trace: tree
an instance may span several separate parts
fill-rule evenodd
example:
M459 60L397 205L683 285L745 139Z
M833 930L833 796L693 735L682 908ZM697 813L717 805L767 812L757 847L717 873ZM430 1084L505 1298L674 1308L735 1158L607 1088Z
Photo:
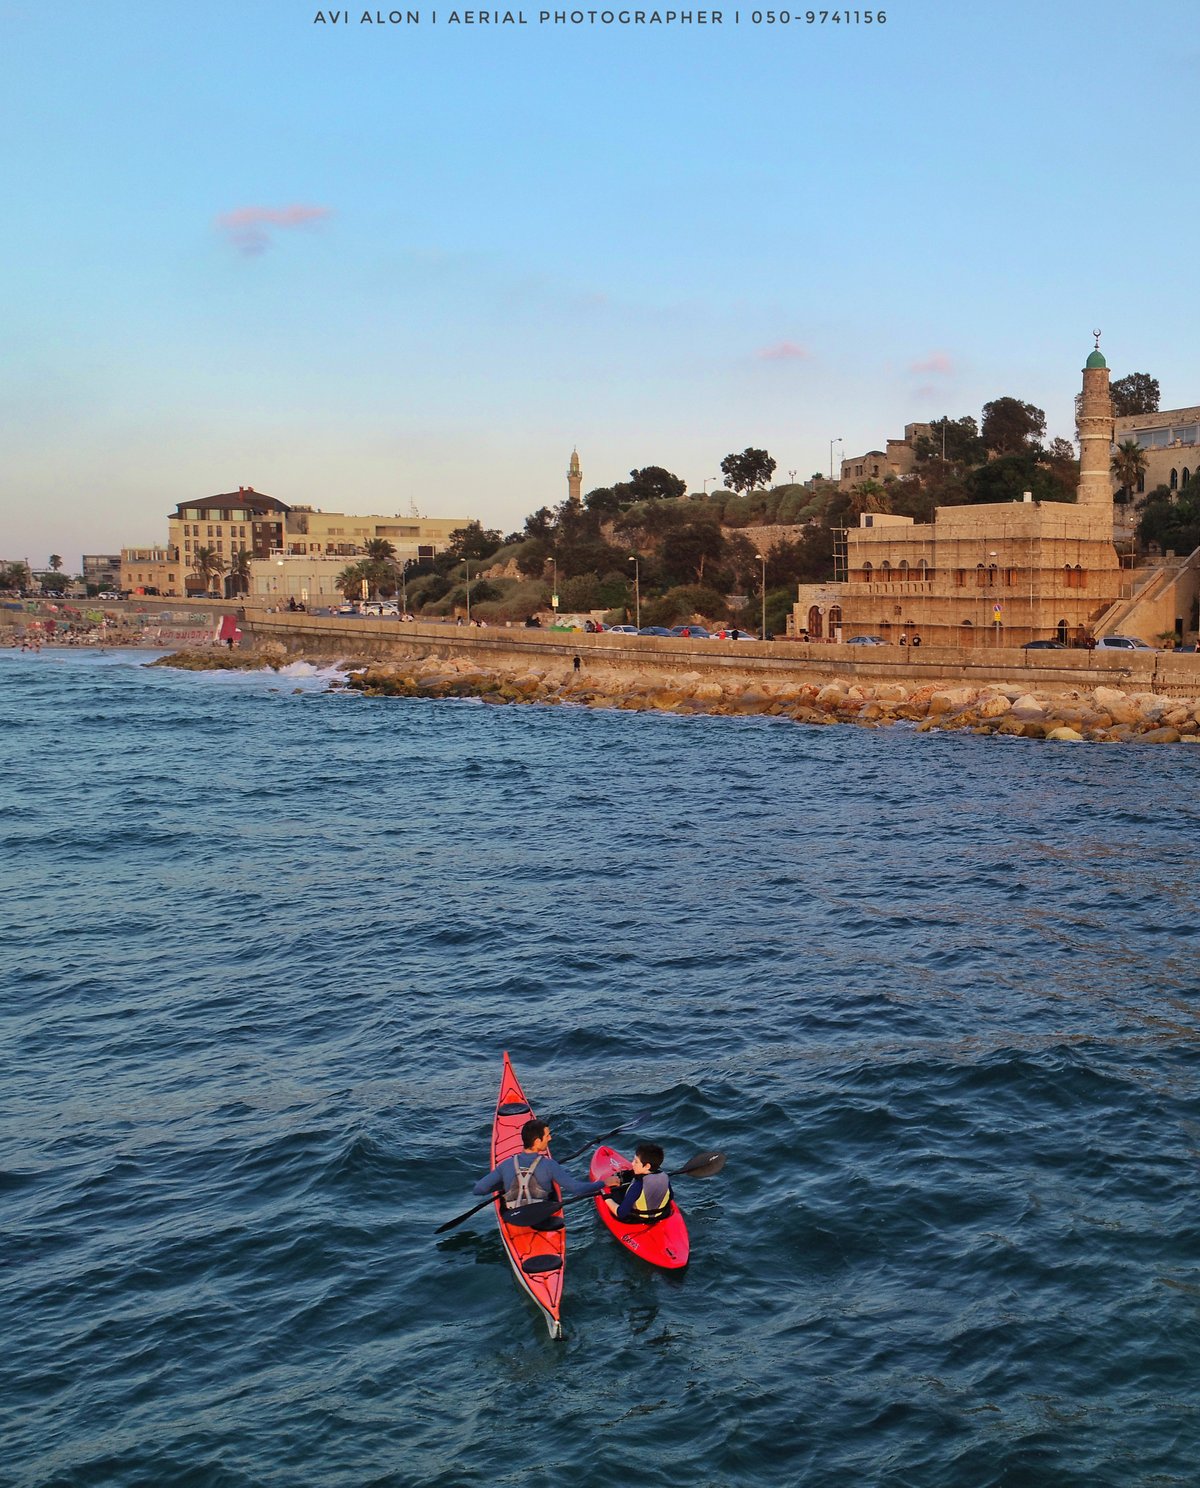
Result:
M704 583L706 562L720 562L724 549L724 539L719 526L710 522L693 522L667 534L662 543L661 558L665 576L682 583Z
M457 529L451 532L449 544L446 551L457 560L482 560L492 555L501 545L502 537L499 531L494 529L483 529L478 519L467 523L465 527Z
M776 468L776 462L765 450L748 447L740 454L730 453L720 463L720 468L726 479L726 485L732 490L747 493L766 484Z
M526 537L543 542L548 542L553 538L554 524L554 515L549 507L543 506L525 518L524 529Z
M621 499L617 491L611 487L595 488L584 497L584 505L600 522L614 520L623 509Z
M998 454L1018 454L1036 450L1046 430L1046 420L1044 411L1029 403L1010 397L1003 397L984 404L981 437L988 451Z
M0 588L14 590L27 590L31 584L31 574L27 565L23 562L18 561L10 564L0 572Z
M252 553L244 547L233 553L230 564L229 573L232 584L233 594L247 594L250 589Z
M382 538L376 538L368 541L363 545L364 554L369 558L378 562L382 562L394 559L396 551L394 546L389 540Z
M1157 380L1145 373L1132 373L1112 383L1110 388L1114 418L1154 413L1159 411L1160 388Z
M851 490L851 513L856 517L866 513L887 513L891 511L890 500L882 485L874 480L867 479L857 483Z
M630 499L635 502L654 500L676 499L686 494L686 482L658 465L630 471Z
M359 562L348 566L340 572L335 580L335 585L347 600L357 600L363 598L363 582L365 578L370 582L366 569L366 563Z
M1122 484L1118 499L1124 504L1131 499L1147 467L1147 455L1136 440L1129 439L1122 442L1117 448L1111 459L1111 469L1113 476Z
M201 581L202 587L206 593L211 589L213 582L224 573L224 563L214 548L205 546L194 550L192 557L192 569Z
M966 416L955 419L945 416L930 422L930 435L920 435L915 442L914 451L919 462L942 458L953 464L974 466L986 459L986 447L980 436L978 424L974 417Z

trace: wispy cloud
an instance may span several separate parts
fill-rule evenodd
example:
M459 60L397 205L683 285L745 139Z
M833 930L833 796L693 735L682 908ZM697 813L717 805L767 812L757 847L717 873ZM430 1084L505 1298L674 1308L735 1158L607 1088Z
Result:
M307 227L326 221L334 214L331 208L320 206L294 204L283 207L244 206L220 215L215 220L215 226L238 252L247 256L261 255L273 244L275 231Z
M756 359L770 361L807 360L811 357L807 348L794 342L785 340L759 349L755 352Z
M924 358L911 363L909 370L914 373L948 375L954 370L954 363L952 357L947 353L940 351L934 351Z

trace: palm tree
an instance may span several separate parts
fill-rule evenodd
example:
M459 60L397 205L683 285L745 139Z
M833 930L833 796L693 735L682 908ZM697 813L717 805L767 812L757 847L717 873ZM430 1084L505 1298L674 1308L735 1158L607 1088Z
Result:
M63 560L61 556L53 552L49 557L49 568L57 573L63 566Z
M195 550L192 557L192 569L201 580L206 594L211 588L213 581L224 573L224 565L216 550L210 547L203 547Z
M1123 495L1123 502L1129 502L1147 467L1147 457L1145 452L1136 440L1126 440L1118 446L1111 459L1111 472L1121 484Z
M340 572L335 581L336 586L342 593L347 600L357 600L363 597L362 589L364 578L370 583L370 577L365 563L360 562L348 566Z
M388 539L377 538L368 541L363 546L363 551L368 558L376 562L385 562L395 558L395 547Z
M251 576L250 567L252 556L251 552L243 547L233 554L229 571L234 594L248 594Z

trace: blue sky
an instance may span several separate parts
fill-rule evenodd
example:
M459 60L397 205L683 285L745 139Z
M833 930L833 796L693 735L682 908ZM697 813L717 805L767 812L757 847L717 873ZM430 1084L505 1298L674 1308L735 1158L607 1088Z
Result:
M700 486L727 453L754 443L803 476L828 465L832 437L850 454L878 445L912 419L973 413L992 397L1012 394L1044 407L1052 434L1072 434L1072 400L1096 325L1115 375L1142 369L1161 379L1164 407L1200 402L1193 352L1197 208L1170 144L1200 85L1200 27L1179 0L905 1L876 24L733 24L698 26L546 26L526 7L526 27L448 25L451 7L420 7L420 25L315 25L318 6L289 0L85 4L0 0L0 101L5 353L0 371L0 557L44 561L166 539L166 515L181 499L243 486L331 510L467 515L510 531L534 508L563 498L568 454L578 444L588 490L653 462Z

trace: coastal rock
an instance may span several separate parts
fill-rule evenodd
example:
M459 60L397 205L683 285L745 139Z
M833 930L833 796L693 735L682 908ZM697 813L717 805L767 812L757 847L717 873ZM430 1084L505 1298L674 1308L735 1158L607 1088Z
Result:
M1013 702L1011 709L1013 717L1023 722L1038 722L1044 719L1046 712L1046 708L1042 702L1030 694L1025 693Z
M1008 698L999 694L993 694L983 701L978 710L981 716L986 719L998 719L1003 717L1011 711L1012 705Z
M1075 729L1064 724L1049 730L1045 735L1047 739L1052 740L1074 742L1082 742L1082 734Z

